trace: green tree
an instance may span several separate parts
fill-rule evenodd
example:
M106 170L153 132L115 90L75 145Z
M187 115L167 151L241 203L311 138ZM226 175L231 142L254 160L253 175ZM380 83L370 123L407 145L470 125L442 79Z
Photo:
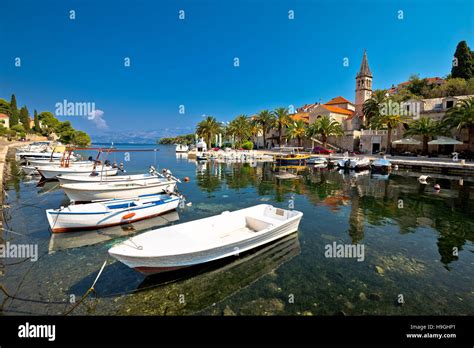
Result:
M217 121L215 117L209 116L207 118L197 124L196 132L198 136L202 137L207 140L207 143L210 149L212 146L212 140L214 136L222 132L222 128L221 124Z
M42 132L41 131L41 128L38 114L35 108L34 113L34 131L38 133Z
M311 136L320 136L323 143L323 147L327 147L327 140L329 136L340 136L345 135L341 125L337 121L333 120L327 114L317 120L308 127L307 135Z
M280 107L275 109L273 113L275 118L275 126L277 127L278 131L278 142L279 146L281 146L283 133L283 128L287 127L290 123L291 122L291 118L289 117L289 113L288 108L282 107Z
M3 114L10 116L11 114L10 104L4 99L1 99L0 97L0 113Z
M236 148L241 148L243 142L249 139L252 134L252 126L249 119L244 115L240 115L233 119L229 124L227 131L229 135L233 135L236 139Z
M261 126L262 131L263 135L263 140L264 148L266 148L266 135L269 130L274 127L276 119L274 114L273 114L268 110L263 110L257 115L256 120Z
M387 129L387 147L386 151L391 153L392 145L392 131L402 124L408 121L408 117L401 115L399 103L392 98L387 98L387 102L382 108L377 116L372 118L370 125L376 129ZM394 107L391 106L394 105Z
M449 109L445 115L442 120L443 124L448 128L456 128L459 132L463 129L468 129L469 142L470 144L471 135L473 130L474 124L474 97L470 97L472 98L460 100L453 108Z
M39 121L41 121L42 125L43 125L42 130L44 134L48 136L56 132L57 127L59 126L60 122L51 112L41 112L38 116Z
M418 135L422 137L422 152L425 156L428 152L428 142L432 137L437 135L444 134L445 132L440 122L439 122L427 117L421 117L419 120L415 120L408 124L409 128L404 134L405 136Z
M467 41L460 41L458 44L454 55L455 59L451 70L451 74L452 78L458 78L469 79L474 77L474 58L466 42Z
M82 147L88 146L91 142L91 140L88 134L82 131L75 131L73 137L72 142L77 146L84 146Z
M30 119L28 110L26 106L24 106L20 109L19 118L19 119L25 130L25 131L29 131L30 129Z
M59 137L60 141L67 144L72 143L74 139L75 131L70 122L68 121L64 121L66 122L60 122L58 126L56 127L55 131L56 133Z
M302 120L297 120L293 122L288 126L287 135L289 139L297 139L298 143L298 147L301 147L301 142L302 138L306 135L307 129L306 123Z
M10 127L18 124L19 122L19 111L17 107L17 105L16 98L14 94L12 94L10 104Z
M379 116L383 105L387 102L387 90L375 90L370 99L366 100L363 105L363 111L365 119L366 124L369 125L371 120L372 119Z

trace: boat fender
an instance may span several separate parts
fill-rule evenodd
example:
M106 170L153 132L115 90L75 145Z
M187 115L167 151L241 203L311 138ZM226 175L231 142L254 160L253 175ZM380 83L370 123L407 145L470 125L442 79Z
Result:
M121 218L124 220L130 219L131 218L135 216L137 214L133 213L129 213L125 215Z
M441 189L441 188L439 184L435 184L434 187L434 188L436 191L440 191Z
M184 182L189 182L190 180L190 178L189 177L185 177L184 180Z

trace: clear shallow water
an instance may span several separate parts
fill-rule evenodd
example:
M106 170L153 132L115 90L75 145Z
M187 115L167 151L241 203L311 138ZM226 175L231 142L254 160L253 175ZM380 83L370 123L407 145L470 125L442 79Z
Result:
M17 233L4 233L3 239L12 243L38 243L40 259L36 262L11 259L2 260L0 282L19 298L36 300L29 301L0 298L3 315L40 314L62 314L71 306L68 302L73 294L78 300L90 287L107 255L107 248L129 235L158 226L178 221L183 222L261 203L267 203L286 208L293 200L294 208L304 213L299 232L275 243L236 258L184 271L145 278L110 258L95 288L97 293L87 298L73 313L91 315L151 315L226 314L267 315L274 314L307 315L474 314L474 185L466 180L462 186L456 181L438 180L443 189L438 193L402 173L390 176L388 180L372 177L368 174L353 175L311 169L303 172L298 180L277 181L270 162L256 166L241 164L232 165L209 163L202 165L176 156L173 147L160 146L155 159L159 168L170 168L177 177L189 176L190 182L178 186L192 205L174 213L128 226L117 227L96 231L52 236L43 210L68 204L67 196L53 182L37 188L37 182L14 174L8 182L5 214L6 228ZM325 245L334 243L362 243L365 248L365 260L359 263L355 258L325 258ZM123 161L129 174L144 172L155 160L154 152L130 152L130 162ZM127 145L122 147L142 149L154 146ZM119 162L124 160L124 154L118 153L114 158ZM401 293L405 302L402 306L396 302ZM16 173L16 163L10 163L12 172ZM453 255L453 247L460 249L458 256Z

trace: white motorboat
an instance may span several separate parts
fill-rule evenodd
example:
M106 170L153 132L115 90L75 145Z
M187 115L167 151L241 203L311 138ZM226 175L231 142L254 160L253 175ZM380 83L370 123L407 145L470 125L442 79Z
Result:
M45 159L60 159L63 155L62 153L56 152L53 153L49 152L17 152L16 155L16 160L25 160L30 161L28 160Z
M384 158L375 159L372 163L371 166L372 170L376 172L389 172L391 169L391 162L384 157Z
M93 163L88 165L79 165L77 166L71 165L67 167L63 167L58 165L36 167L41 176L45 179L49 180L56 179L58 175L62 175L66 174L71 175L78 175L91 174L93 171L103 176L112 176L117 174L118 169L108 165L104 166L100 165L95 167Z
M105 201L99 201L86 204L72 204L67 207L63 207L59 209L50 209L46 210L47 218L51 229L53 233L66 232L84 230L90 230L135 222L141 220L157 216L176 209L180 201L180 197L175 195L159 194L140 196L134 199L122 200L118 200L114 199Z
M151 182L155 181L160 178L156 175L148 173L146 174L126 175L110 176L101 176L99 172L98 174L94 175L89 174L77 175L58 175L57 178L61 184L75 183L96 182Z
M303 214L297 211L286 210L263 204L231 212L224 212L218 215L185 223L157 229L138 235L116 245L109 249L109 254L129 267L145 274L150 274L175 270L233 256L272 242L297 231Z
M43 160L30 160L28 161L28 165L33 166L41 166L54 165L58 165L61 163L61 159L56 158L52 160L41 159ZM93 162L88 160L86 161L74 161L72 160L68 163L71 165L89 165L93 163Z
M367 158L363 157L361 158L356 157L352 158L344 158L336 162L338 166L338 167L348 169L360 170L361 169L366 169L370 167L370 160Z
M312 157L306 161L306 164L315 165L327 165L327 159L323 157Z
M188 152L189 150L189 146L184 144L176 144L176 146L175 151L179 153Z
M109 182L105 181L101 182L74 183L68 184L59 184L71 201L82 202L88 202L96 200L113 199L124 199L137 197L149 194L156 194L166 192L174 192L177 181L172 179L164 178L158 178L151 182L142 181L126 182L128 181L118 182Z
M21 168L25 175L37 175L39 174L36 167L32 166L21 166Z

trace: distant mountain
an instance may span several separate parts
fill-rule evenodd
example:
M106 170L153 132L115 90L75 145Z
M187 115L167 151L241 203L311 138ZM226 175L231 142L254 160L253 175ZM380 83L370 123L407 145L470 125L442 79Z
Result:
M111 131L103 132L99 134L90 134L93 143L108 143L112 142L117 143L125 143L148 144L154 144L159 139L163 137L174 137L178 135L188 134L191 131L188 129L179 128L175 129L168 129L148 131L117 131L115 132Z

